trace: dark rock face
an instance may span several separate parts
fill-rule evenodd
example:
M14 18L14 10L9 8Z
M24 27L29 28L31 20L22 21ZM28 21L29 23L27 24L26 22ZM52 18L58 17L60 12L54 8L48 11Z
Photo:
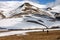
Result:
M4 28L0 27L0 29L7 29L5 28Z
M43 24L36 21L30 20L26 21L29 22L41 25L45 26L47 29L47 26ZM44 22L42 20L39 22Z
M53 10L51 9L53 8L49 7L45 10Z
M59 26L55 26L50 29L53 29L60 28Z
M55 15L57 20L60 20L60 13L56 13Z
M60 20L60 17L56 17L57 20Z
M2 13L1 11L0 14L0 19L6 18L5 17Z

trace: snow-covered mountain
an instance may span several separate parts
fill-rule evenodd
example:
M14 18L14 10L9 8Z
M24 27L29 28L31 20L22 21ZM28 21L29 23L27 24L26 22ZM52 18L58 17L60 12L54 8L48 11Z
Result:
M16 13L17 14L22 13L27 14L25 13L30 14L28 13L32 14L33 12L33 14L37 13L42 15L46 15L54 18L53 14L52 14L49 12L42 9L42 8L46 8L46 5L43 5L32 2L28 1L21 1L23 2L19 2L13 3L15 2L10 2L4 3L6 4L3 3L5 2L1 3L1 4L5 4L0 7L0 10L4 12L1 12L5 17L10 17L14 15L14 17ZM10 5L10 6L6 6L8 5ZM5 7L2 6L4 6L5 5ZM13 8L12 6L13 5ZM12 4L12 5L11 5L11 4Z
M9 12L16 9L16 8L25 3L26 1L22 1L20 2L18 1L16 2L16 1L9 2L8 0L7 2L0 2L1 5L0 5L0 11L5 11L3 12L4 13L4 15L9 16ZM35 3L37 7L39 7L39 8L44 8L45 7L45 5L40 5ZM32 3L33 5L34 3ZM39 5L39 6L37 6L37 5ZM31 3L31 2L30 3ZM40 7L39 7L40 6Z
M53 24L54 26L57 22L58 23L60 24L60 21L58 21L54 20L55 16L49 11L42 9L47 7L44 5L38 4L33 2L27 1L22 1L20 2L1 2L0 5L1 3L0 11L0 15L3 15L0 17L4 16L5 18L6 19L1 19L0 22L0 27L6 28L9 29L26 29L39 28L43 28L41 29L46 28L51 28ZM23 18L23 16L24 16L24 17ZM17 18L16 19L16 17L17 17Z

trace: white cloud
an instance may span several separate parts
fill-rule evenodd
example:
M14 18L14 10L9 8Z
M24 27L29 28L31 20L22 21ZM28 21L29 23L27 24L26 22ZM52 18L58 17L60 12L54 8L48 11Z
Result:
M35 0L22 0L25 1L30 1L38 3L41 3L39 1Z
M60 0L56 0L55 3L55 4L59 5L60 4Z
M53 2L47 3L48 8L49 7L53 7L59 5L60 5L60 0L56 0Z

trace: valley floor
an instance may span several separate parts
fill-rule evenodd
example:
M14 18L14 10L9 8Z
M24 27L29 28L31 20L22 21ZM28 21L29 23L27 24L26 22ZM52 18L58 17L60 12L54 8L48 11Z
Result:
M14 35L12 36L0 37L0 40L60 40L60 30L55 31L57 30L53 31L49 31L48 34L45 30L45 32L40 31L36 32L28 32L27 35Z

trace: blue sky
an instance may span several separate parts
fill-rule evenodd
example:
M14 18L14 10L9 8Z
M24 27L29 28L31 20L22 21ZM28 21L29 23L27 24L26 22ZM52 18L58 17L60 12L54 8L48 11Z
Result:
M31 1L37 2L43 4L45 4L56 1L54 0L33 0ZM12 0L0 0L1 1L14 1ZM13 0L16 1L23 1L21 0Z
M56 0L36 0L43 4L50 3L50 2L54 2Z

